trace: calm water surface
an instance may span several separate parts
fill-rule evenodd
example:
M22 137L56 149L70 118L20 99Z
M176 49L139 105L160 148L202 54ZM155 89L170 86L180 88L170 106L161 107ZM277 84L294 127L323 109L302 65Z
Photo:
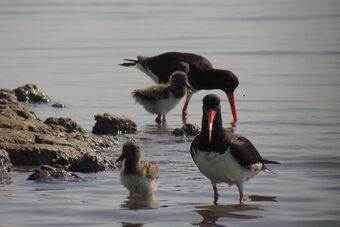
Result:
M88 181L76 182L36 183L25 180L29 173L16 170L9 174L13 180L12 185L0 186L0 226L261 226L265 225L290 226L340 226L340 46L340 0L238 1L178 1L164 2L147 0L143 1L85 0L24 0L0 0L0 88L15 88L29 82L36 84L54 100L66 104L67 108L55 109L47 105L32 105L36 112L43 119L50 116L70 116L90 132L94 122L94 114L108 112L127 115L138 124L138 133L127 137L134 137L142 145L145 159L156 160L161 172L160 186L153 198L145 202L127 199L128 192L119 184L119 171L109 171L96 174L81 174ZM181 104L168 115L168 123L160 128L155 125L154 118L132 100L130 93L133 89L154 84L151 80L135 69L117 66L123 58L131 58L137 55L155 55L167 51L182 51L198 53L210 59L216 67L232 70L241 80L236 96L239 120L237 132L250 138L263 156L269 159L280 161L282 165L270 167L277 175L261 173L244 186L247 200L245 205L238 205L237 189L223 184L219 186L221 196L219 205L213 206L211 184L198 171L188 151L192 138L177 138L170 135L172 129L181 125ZM202 91L193 96L189 109L189 123L201 123L201 99L208 92ZM231 119L230 110L223 92L213 91L223 97L222 109L225 126Z

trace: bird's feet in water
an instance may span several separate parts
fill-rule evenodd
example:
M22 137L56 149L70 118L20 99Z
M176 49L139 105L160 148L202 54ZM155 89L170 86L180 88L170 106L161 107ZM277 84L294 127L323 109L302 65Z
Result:
M161 124L162 120L161 122L161 115L157 115L157 116L155 120L156 123Z
M165 115L157 115L156 119L155 120L158 124L162 124L163 122L163 125L166 121L166 119Z
M219 196L217 188L216 183L214 183L212 182L213 189L214 193L214 204L217 205L217 203Z
M237 121L232 121L234 122L230 122L231 128L236 129L237 125Z
M242 191L240 194L239 202L240 204L244 204L245 198L244 194L243 193Z

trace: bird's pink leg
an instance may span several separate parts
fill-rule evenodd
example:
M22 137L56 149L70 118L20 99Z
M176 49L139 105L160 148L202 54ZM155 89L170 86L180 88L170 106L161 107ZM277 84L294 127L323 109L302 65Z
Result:
M240 192L240 196L239 201L240 204L244 204L244 200L245 200L243 192Z
M214 193L214 204L218 204L217 203L219 196L216 184L215 182L211 182L213 187Z
M157 118L155 120L159 125L161 122L161 115L157 115Z
M187 122L187 110L189 102L191 98L192 94L190 91L187 91L186 98L182 111L182 120L185 125Z
M244 200L245 200L243 192L243 183L241 183L237 184L237 185L239 192L239 197L240 195L239 199L239 203L241 204L244 204Z
M237 120L238 122L236 107L235 105L234 92L226 92L228 98L232 113L233 118L233 122L231 122L232 127L235 127L236 129Z

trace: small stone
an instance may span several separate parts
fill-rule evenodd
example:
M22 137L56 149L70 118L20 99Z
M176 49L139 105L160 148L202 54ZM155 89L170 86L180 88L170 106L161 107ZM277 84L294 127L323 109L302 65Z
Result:
M103 171L108 168L109 163L106 163L104 159L96 155L85 154L83 157L77 160L72 164L71 163L70 167L67 169L74 172L81 172L86 173Z
M101 135L106 134L110 134L129 133L135 132L137 131L137 127L136 123L124 116L119 116L113 115L109 113L105 113L103 114L99 114L95 115L95 118L96 122L92 130L93 134Z
M63 108L66 106L63 104L59 103L55 103L51 105L52 107L57 108Z
M195 136L199 134L200 133L200 129L198 125L194 124L186 124L181 127L182 128L177 128L173 130L172 134L176 136Z
M36 85L32 84L26 84L26 85L19 87L13 90L14 91L16 96L17 96L18 101L34 103L48 103L49 101L48 97L47 96L44 92L40 91Z
M28 180L38 181L49 182L53 180L53 179L66 180L72 180L79 179L81 178L77 175L73 173L68 172L62 168L56 168L51 166L45 165L43 165L36 169L35 170L27 179Z

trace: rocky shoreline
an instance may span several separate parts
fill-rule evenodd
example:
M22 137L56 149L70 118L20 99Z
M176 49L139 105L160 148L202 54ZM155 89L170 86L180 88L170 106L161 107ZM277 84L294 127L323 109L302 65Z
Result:
M11 167L16 165L25 166L38 166L47 165L51 166L50 171L55 170L54 166L67 171L88 173L101 171L116 168L115 164L113 161L115 146L118 142L117 137L110 135L104 135L98 136L89 134L79 126L76 122L69 118L57 118L51 117L43 121L37 117L35 113L31 110L25 104L18 101L19 97L21 101L30 102L38 102L47 103L49 100L45 93L41 92L35 85L29 84L13 90L5 89L0 89L0 184L10 183L5 173L10 171ZM122 122L116 117L114 123L126 126L126 118L124 117ZM110 126L116 128L121 132L126 132L125 128L119 130L119 126ZM130 126L135 124L129 121ZM50 168L44 168L47 172ZM68 173L63 175L70 176ZM135 126L132 130L136 130Z

